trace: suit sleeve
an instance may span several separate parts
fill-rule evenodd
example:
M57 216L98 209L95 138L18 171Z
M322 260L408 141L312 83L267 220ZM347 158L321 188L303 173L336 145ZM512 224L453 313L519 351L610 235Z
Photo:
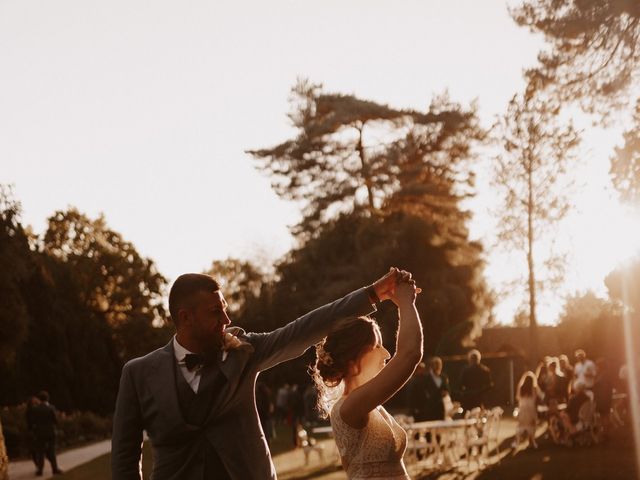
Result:
M424 401L424 395L421 395L422 384L421 386L417 378L410 379L408 386L408 394L409 402L410 414L415 416L423 405Z
M255 348L255 356L259 370L265 370L285 361L300 356L311 346L319 342L332 331L343 325L349 318L366 315L374 312L376 307L371 304L366 290L362 288L351 293L342 298L321 307L272 332L261 334L251 333L246 336Z
M112 480L142 480L141 464L143 429L142 417L139 402L131 374L130 364L126 364L122 372L114 417L112 441Z

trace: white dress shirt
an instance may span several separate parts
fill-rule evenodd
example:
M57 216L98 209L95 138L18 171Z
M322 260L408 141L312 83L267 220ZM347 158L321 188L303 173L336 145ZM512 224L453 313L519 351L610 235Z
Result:
M187 369L184 359L187 354L191 354L194 353L181 346L174 335L173 342L175 359L183 376L193 391L197 394L201 376L201 366L197 367L191 371Z
M597 371L595 363L591 359L586 359L582 362L575 363L574 370L575 381L582 381L588 389L593 388Z

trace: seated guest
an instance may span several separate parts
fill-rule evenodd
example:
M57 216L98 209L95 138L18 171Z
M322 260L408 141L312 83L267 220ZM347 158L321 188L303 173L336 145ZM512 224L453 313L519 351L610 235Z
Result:
M564 440L568 440L569 435L576 432L578 423L580 420L580 410L586 403L591 401L591 396L587 393L586 384L578 379L574 384L573 389L573 394L569 399L566 410L559 412L564 427L567 434Z

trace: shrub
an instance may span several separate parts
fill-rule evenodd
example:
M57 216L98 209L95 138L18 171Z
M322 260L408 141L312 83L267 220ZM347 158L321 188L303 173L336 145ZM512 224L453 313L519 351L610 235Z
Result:
M105 439L111 435L112 419L101 417L91 412L75 412L69 413L57 412L57 437L58 447L68 448L88 442ZM21 404L16 406L4 407L0 410L0 420L4 429L5 442L8 456L12 459L29 456L28 433L26 422L26 404Z

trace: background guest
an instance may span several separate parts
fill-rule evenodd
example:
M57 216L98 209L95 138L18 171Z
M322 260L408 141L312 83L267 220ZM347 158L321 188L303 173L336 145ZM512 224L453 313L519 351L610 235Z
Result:
M37 394L40 403L32 407L31 419L33 425L36 469L37 467L36 475L43 476L44 463L45 457L50 462L53 474L61 474L62 472L58 467L55 449L56 431L57 420L54 407L49 402L49 395L47 391L42 391Z
M469 410L478 407L484 407L486 393L493 387L493 383L490 369L481 363L481 355L479 351L474 349L468 353L468 365L463 369L460 380L460 388L462 396L462 405L465 410Z

